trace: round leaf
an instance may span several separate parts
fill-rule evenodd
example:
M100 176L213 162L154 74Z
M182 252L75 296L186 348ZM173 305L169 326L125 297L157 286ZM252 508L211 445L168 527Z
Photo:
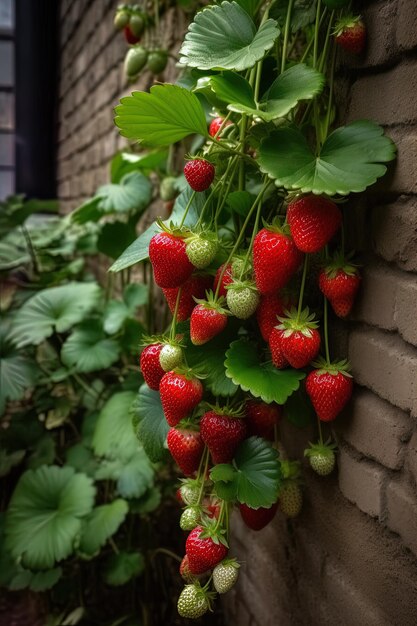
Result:
M146 384L141 386L134 407L135 415L138 420L137 436L150 460L153 462L158 462L164 457L165 453L164 445L169 428L161 404L159 392L151 390Z
M128 505L126 501L122 499L117 499L109 504L96 507L85 519L78 549L83 554L91 556L97 553L106 542L118 529L123 522L128 512Z
M6 339L6 334L8 330L8 325L3 324L0 328L0 415L1 415L8 400L20 400L23 396L26 390L30 389L35 384L38 372L36 363L18 352L15 349Z
M77 372L90 372L107 368L118 360L120 351L119 345L115 340L107 338L97 322L93 321L89 321L84 323L71 334L62 346L61 357L63 364L70 368L74 368Z
M22 558L23 566L35 569L45 569L52 568L56 562L65 558L72 553L75 540L81 528L82 518L90 513L94 502L95 490L92 480L83 474L77 474L71 467L43 466L35 470L29 470L22 475L12 496L6 516L6 546L15 558Z
M257 31L254 23L246 11L235 2L224 1L219 5L210 6L197 14L187 33L180 51L180 63L203 70L214 69L227 69L240 71L253 67L273 45L279 33L277 23L271 19L266 20Z
M101 197L100 207L105 213L116 212L126 212L134 209L138 211L144 210L150 203L152 196L152 187L149 179L139 172L132 172L125 175L122 179L119 184L109 184L99 187L95 195Z
M104 573L104 578L106 583L113 586L119 586L125 584L142 573L145 568L145 560L141 553L126 552L122 551L117 554L112 554L107 563Z
M136 394L130 391L126 391L115 394L109 399L100 412L96 425L92 443L92 447L97 455L113 459L129 460L134 455L138 448L138 443L135 436L131 421L130 408L135 398Z

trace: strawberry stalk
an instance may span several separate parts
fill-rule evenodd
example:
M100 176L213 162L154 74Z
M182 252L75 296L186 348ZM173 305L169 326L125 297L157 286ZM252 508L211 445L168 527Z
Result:
M182 285L178 290L175 306L170 332L170 339L172 342L175 338L176 330L176 323L179 305L180 300L182 291Z
M308 255L306 254L304 259L303 270L302 279L300 289L298 306L297 315L297 324L299 321L303 304L303 300L306 280L308 263Z
M193 192L191 195L184 211L184 213L181 221L179 226L180 230L184 224L186 218L192 203L194 199L197 192L195 191L193 191Z
M199 506L201 503L203 498L206 476L208 468L209 460L210 454L209 456L209 451L206 445L200 463L200 465L197 477L197 480L201 478L201 485L197 503ZM202 467L203 471L201 473Z
M245 256L240 275L240 280L242 280L244 274L252 251L255 237L258 231L260 216L262 208L261 202L260 202L256 213L255 222L252 234L251 239L247 252Z
M286 64L286 60L288 41L291 25L291 18L294 0L289 0L287 10L285 27L282 53L281 66L281 74L285 71ZM319 1L318 7L320 3L320 0Z

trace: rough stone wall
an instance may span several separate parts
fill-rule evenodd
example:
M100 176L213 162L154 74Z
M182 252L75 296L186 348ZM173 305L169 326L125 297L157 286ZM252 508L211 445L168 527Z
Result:
M368 51L361 63L345 57L339 71L340 103L348 121L370 117L380 123L398 146L398 158L387 177L358 200L349 203L348 238L364 260L363 283L356 309L348 322L332 324L333 346L340 356L349 355L357 385L353 401L334 427L339 442L338 473L322 480L306 467L305 503L301 517L289 523L279 515L272 525L259 533L248 531L236 516L233 549L244 563L236 590L225 598L226 623L242 626L414 626L417 622L417 189L417 3L413 0L386 0L357 4L356 8L363 11L369 33ZM314 431L303 432L288 424L282 427L282 440L290 458L302 458L304 448L315 436Z

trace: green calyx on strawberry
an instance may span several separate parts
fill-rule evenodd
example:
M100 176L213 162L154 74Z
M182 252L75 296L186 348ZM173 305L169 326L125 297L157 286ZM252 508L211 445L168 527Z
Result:
M340 254L337 254L331 262L327 263L325 267L319 272L319 287L323 294L329 301L333 310L338 317L345 318L350 312L353 306L357 292L360 286L361 278L357 266L352 264Z
M335 27L334 32L336 43L346 51L353 54L360 54L364 51L366 43L366 27L360 16L346 16L339 20Z
M239 319L247 319L252 316L255 312L259 303L259 294L255 284L253 281L245 280L235 280L227 286L227 296L226 296L228 308L232 314Z
M188 531L192 530L199 525L201 516L201 506L190 506L183 510L180 520L180 528L183 530Z
M297 369L307 366L311 361L317 357L320 347L320 335L317 329L318 324L314 318L314 314L310 314L308 307L298 314L297 309L293 306L290 311L286 311L286 317L279 317L280 324L277 326L279 333L278 338L282 354L291 366Z
M218 239L215 233L209 232L203 232L198 234L194 234L186 238L186 253L191 263L198 269L203 269L209 265L215 257L218 247Z
M219 594L227 593L236 584L239 574L240 565L235 558L227 558L217 565L215 567L213 571L213 583L214 587Z
M283 477L279 494L279 506L282 512L289 518L294 518L300 513L302 506L301 476L300 463L296 461L281 461L281 469Z
M243 407L239 407L235 409L228 407L221 408L217 406L205 413L201 419L200 424L200 430L202 439L209 449L213 463L218 464L231 462L238 446L245 437L247 430Z
M189 566L191 573L198 575L212 569L227 556L228 550L228 545L224 535L224 530L218 528L217 519L205 526L198 526L191 531L186 540L186 553L188 557Z
M333 421L343 409L351 397L353 389L353 379L349 372L350 366L347 360L331 363L327 363L324 359L320 359L313 364L316 369L309 373L306 380L306 390L312 402L314 408L318 416L321 421Z
M181 480L181 486L179 490L182 500L185 504L191 506L199 504L199 497L201 489L201 481L197 479L188 478Z
M215 596L214 592L208 592L206 588L201 587L199 581L185 586L178 599L177 608L179 615L182 617L190 619L197 619L205 614L209 610L211 610L211 603Z
M229 313L224 307L224 297L216 298L212 291L208 291L206 300L196 300L197 306L195 306L191 314L190 323L190 332L191 342L195 345L202 345L206 343L223 331L227 324L227 317Z
M163 346L159 356L160 364L163 370L166 372L173 370L181 365L182 365L184 359L183 354L183 350L184 344L175 340L171 340L166 342Z
M309 459L310 466L315 472L321 476L327 476L332 472L335 466L335 454L336 444L332 443L330 438L324 443L319 441L315 444L309 443L309 447L304 451L304 455Z

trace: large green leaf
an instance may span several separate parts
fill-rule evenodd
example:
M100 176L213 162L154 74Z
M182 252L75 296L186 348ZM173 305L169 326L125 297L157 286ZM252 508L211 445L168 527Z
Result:
M100 207L101 201L101 197L93 197L85 201L70 214L70 218L72 222L79 224L84 224L88 222L98 222L102 216L103 212Z
M117 300L110 301L106 307L103 324L104 329L106 333L111 334L117 333L122 327L125 321L135 315L137 308L147 303L148 299L148 289L147 285L141 284L136 284L132 283L126 287L123 296L123 301Z
M269 507L276 502L281 475L280 464L277 451L264 439L256 437L250 437L239 446L233 461L233 465L221 464L214 467L210 473L210 477L215 483L215 489L218 496L230 500L236 500L253 508Z
M261 60L274 43L279 34L279 30L275 21L271 19L266 20L258 30L248 13L235 2L224 1L219 5L209 6L198 13L190 26L180 51L180 63L203 70L216 69L227 69L240 71L253 67L257 61Z
M160 229L156 222L154 222L129 246L110 268L110 271L117 272L127 268L148 258L149 254L149 243L152 238ZM193 192L188 186L177 198L170 218L163 223L168 225L172 222L177 225L180 223L186 207ZM193 226L196 222L207 197L205 192L194 194L194 198L184 223L185 226Z
M291 23L291 29L293 33L298 31L308 25L314 23L316 12L316 0L292 0ZM290 0L280 0L280 1L272 5L270 13L273 18L277 20L279 25L284 29L286 21L288 6Z
M255 344L244 339L239 339L231 344L230 348L226 353L226 374L235 384L240 386L244 391L248 391L256 398L260 397L264 401L268 403L275 402L279 404L284 404L289 396L299 388L300 381L305 377L305 373L293 369L279 370L273 366L271 362L262 363Z
M8 584L8 588L13 591L17 591L23 589L28 588L37 593L45 591L54 586L62 576L62 568L60 567L38 572L33 572L29 570L19 567L17 572Z
M96 193L97 196L101 197L100 207L105 213L112 212L125 212L134 209L138 210L143 210L149 205L152 195L152 186L148 178L138 172L132 172L125 175L122 179L119 184L109 184L99 187Z
M164 456L165 449L164 448L166 438L169 428L161 404L159 392L151 390L146 384L141 386L134 406L135 412L135 416L138 421L137 432L137 436L150 460L154 462L160 461Z
M137 451L127 460L116 459L103 461L96 473L96 480L110 479L116 482L116 489L118 494L127 499L140 498L153 486L154 476L154 471L143 449L138 446Z
M391 161L395 156L395 146L380 126L370 121L358 121L336 130L325 141L318 157L312 152L304 135L296 128L278 128L262 142L259 153L259 163L262 171L268 174L274 180L276 185L288 189L297 189L304 193L326 194L330 196L337 194L346 195L350 193L363 191L385 173L387 168L381 163Z
M115 122L123 136L154 147L165 146L178 141L191 134L197 133L207 137L207 126L204 111L196 95L184 88L169 84L151 86L150 92L133 92L132 95L121 99L121 104L116 107L116 113Z
M118 360L120 352L120 346L115 340L107 337L102 329L99 321L93 320L89 320L84 322L72 332L63 345L61 351L61 358L64 365L77 371L85 373L108 368Z
M219 99L227 104L236 103L250 109L256 109L256 104L254 98L253 90L249 82L242 76L234 72L225 72L222 74L203 78L198 82L198 86L202 86L205 80Z
M83 526L78 550L85 555L94 556L107 541L118 529L125 519L129 509L127 502L122 499L117 499L110 503L96 507L85 519Z
M97 251L113 259L118 258L121 254L136 238L136 225L131 222L124 223L120 221L109 222L102 225L97 240Z
M9 327L7 323L2 323L0 327L0 415L1 415L8 400L19 400L23 397L24 393L34 385L37 379L38 371L36 363L32 360L21 354L7 341L6 337Z
M111 183L119 183L123 177L129 172L139 170L146 174L148 174L155 170L165 168L168 153L166 149L160 149L152 151L136 154L128 152L118 152L112 159L110 167L111 171Z
M56 562L65 558L73 552L75 540L81 528L82 519L92 511L94 500L95 490L92 480L83 474L77 473L71 467L43 466L35 470L29 470L21 476L10 501L6 519L6 546L15 558L22 558L22 562L25 567L40 569L52 568Z
M101 291L97 283L71 283L62 286L45 289L25 302L21 309L17 312L11 332L10 339L14 341L18 347L33 344L38 345L55 331L60 333L65 332L84 318L99 300Z
M106 457L110 459L119 459L128 461L135 453L138 448L138 443L135 436L131 421L130 410L132 403L137 395L133 392L129 391L115 393L107 402L100 412L96 425L92 443L92 447L97 455Z
M108 585L119 586L125 584L142 573L145 568L145 561L143 555L138 552L128 552L122 551L117 554L111 555L106 564L104 572L104 579Z

